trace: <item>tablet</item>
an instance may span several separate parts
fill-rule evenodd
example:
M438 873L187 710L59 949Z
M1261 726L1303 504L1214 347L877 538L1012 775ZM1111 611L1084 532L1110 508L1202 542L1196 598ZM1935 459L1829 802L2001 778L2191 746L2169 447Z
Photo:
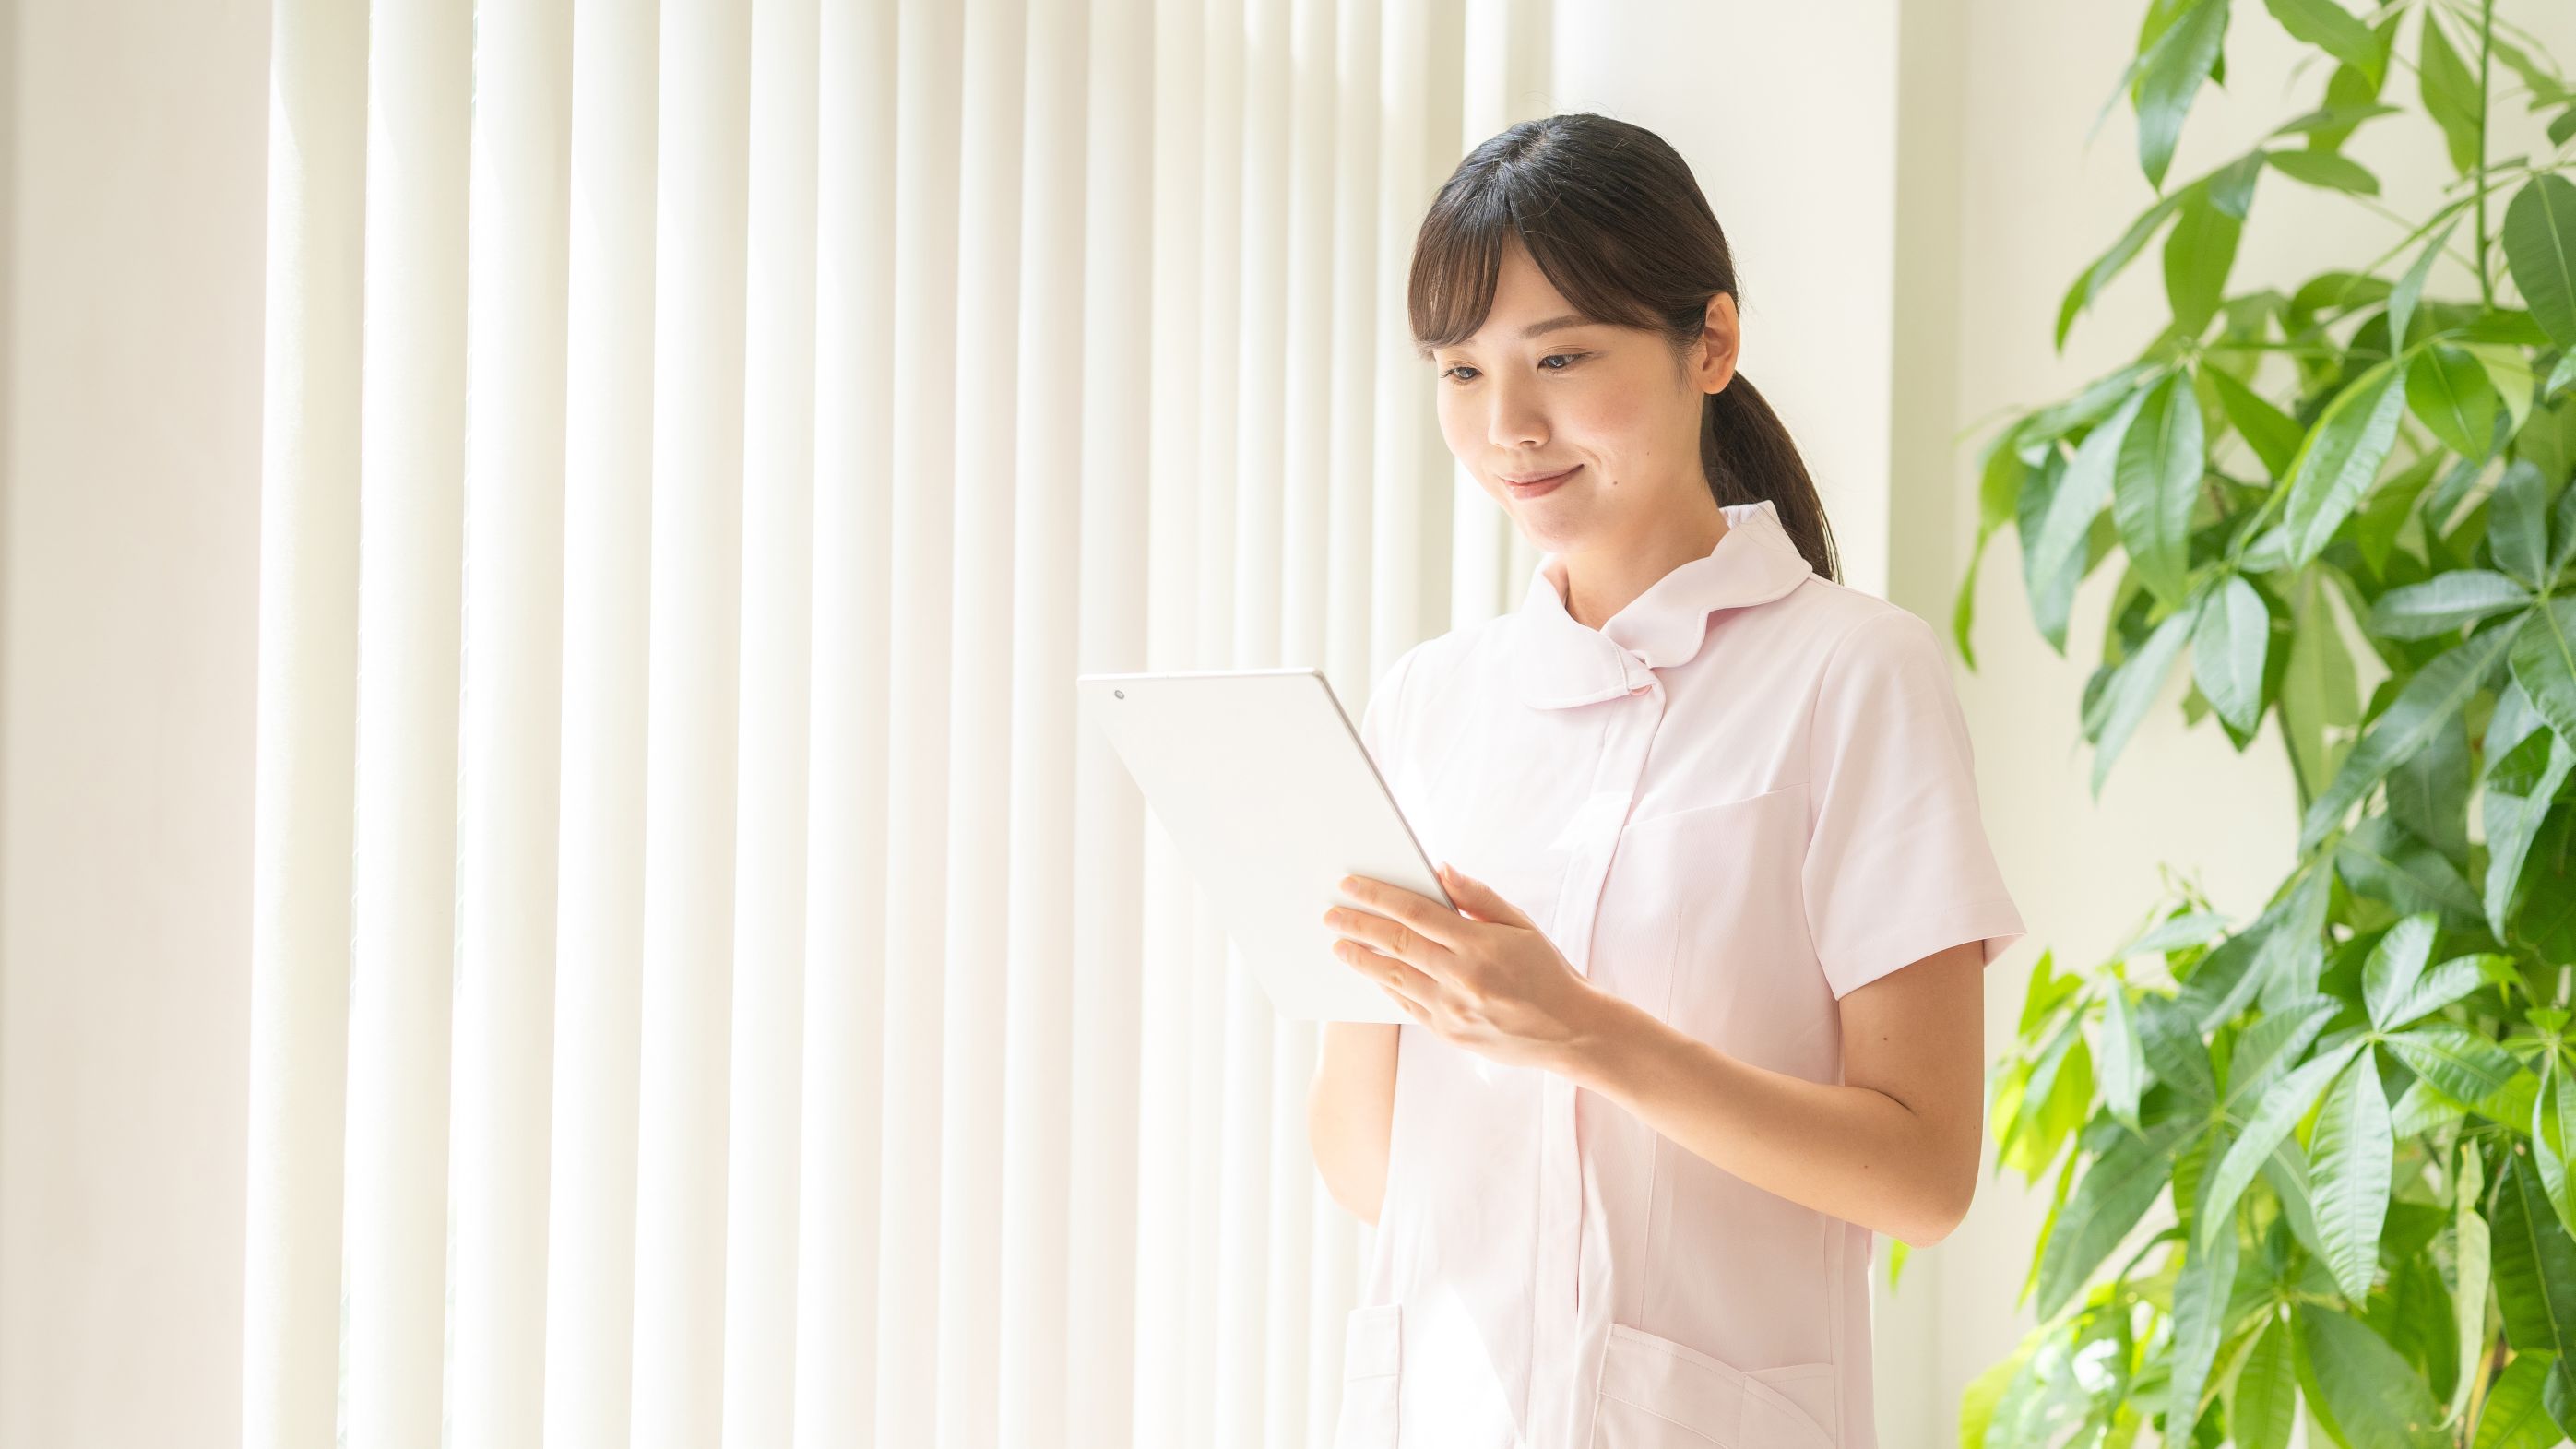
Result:
M1382 987L1333 954L1337 933L1320 918L1335 903L1350 904L1337 887L1345 874L1380 879L1450 905L1433 867L1324 675L1314 668L1079 675L1080 707L1115 748L1277 1012L1288 1019L1402 1023L1410 1019Z

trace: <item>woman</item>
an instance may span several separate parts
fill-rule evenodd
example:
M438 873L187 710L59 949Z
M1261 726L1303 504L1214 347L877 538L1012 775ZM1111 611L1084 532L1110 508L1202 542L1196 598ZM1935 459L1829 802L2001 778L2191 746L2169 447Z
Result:
M1377 1228L1360 1307L1349 1316L1339 1446L1458 1446L1872 1446L1869 1279L1873 1231L1919 1246L1943 1238L1969 1207L1979 1162L1982 1098L1981 968L2024 932L1981 828L1968 738L1935 630L1910 612L1841 584L1819 498L1786 431L1739 371L1738 288L1722 233L1683 159L1651 131L1576 113L1516 125L1470 153L1440 192L1418 236L1408 307L1449 447L1545 558L1517 611L1416 645L1391 665L1363 712L1362 737L1436 860L1455 908L1379 881L1350 879L1327 917L1343 959L1394 996L1408 1024L1328 1024L1309 1105L1312 1151L1335 1199Z

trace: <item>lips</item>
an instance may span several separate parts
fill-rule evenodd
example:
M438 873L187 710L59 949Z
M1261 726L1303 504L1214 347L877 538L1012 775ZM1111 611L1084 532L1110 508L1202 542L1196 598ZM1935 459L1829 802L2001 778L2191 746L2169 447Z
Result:
M1514 485L1528 485L1552 480L1572 471L1575 464L1552 473L1519 476L1507 475L1498 475L1503 482Z
M1556 489L1583 465L1574 465L1558 473L1541 476L1531 481L1520 481L1507 476L1502 478L1510 495L1515 498L1528 499L1542 496Z

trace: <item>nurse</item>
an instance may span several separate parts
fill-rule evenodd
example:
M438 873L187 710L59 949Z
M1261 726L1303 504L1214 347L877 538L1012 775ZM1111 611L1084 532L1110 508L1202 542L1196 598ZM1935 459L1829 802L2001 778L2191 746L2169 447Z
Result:
M1861 1449L1874 1445L1869 1277L1874 1233L1928 1245L1957 1225L1973 1197L1982 1129L1982 969L2024 932L1982 829L1969 740L1936 631L1909 611L1840 583L1827 521L1794 443L1739 369L1738 285L1723 234L1684 160L1653 132L1595 114L1567 114L1515 125L1465 157L1419 230L1407 304L1448 446L1544 557L1516 610L1414 646L1389 667L1364 708L1362 734L1458 908L1376 880L1350 879L1327 915L1341 958L1400 1004L1406 1024L1328 1024L1309 1103L1311 1150L1335 1199L1377 1231L1346 1333L1340 1448Z

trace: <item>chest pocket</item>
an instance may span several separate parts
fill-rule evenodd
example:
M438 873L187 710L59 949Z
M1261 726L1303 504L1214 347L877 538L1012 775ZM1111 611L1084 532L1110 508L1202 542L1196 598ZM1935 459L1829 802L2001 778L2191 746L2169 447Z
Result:
M1801 886L1807 832L1808 786L1802 782L1751 796L1663 813L1630 823L1622 837L1604 897L1601 982L1678 1029L1753 1064L1828 1080L1838 1035L1833 998L1814 957Z

